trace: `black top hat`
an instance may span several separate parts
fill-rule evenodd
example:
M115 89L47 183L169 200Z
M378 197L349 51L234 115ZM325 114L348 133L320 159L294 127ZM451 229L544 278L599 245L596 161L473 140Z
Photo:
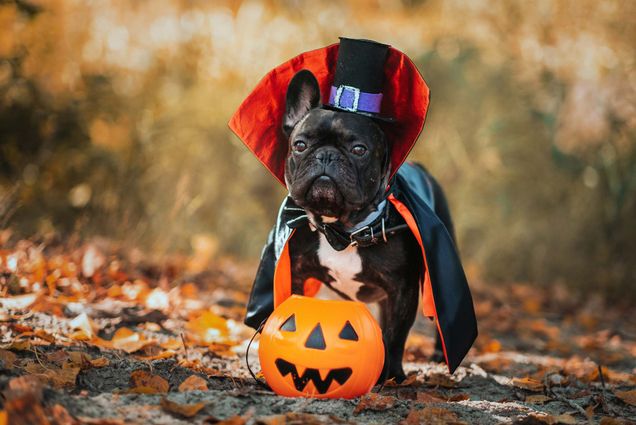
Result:
M334 79L331 89L328 103L322 106L326 108L356 113L384 121L393 121L392 118L380 115L384 83L384 68L389 47L388 45L369 40L355 39L340 37L340 41Z

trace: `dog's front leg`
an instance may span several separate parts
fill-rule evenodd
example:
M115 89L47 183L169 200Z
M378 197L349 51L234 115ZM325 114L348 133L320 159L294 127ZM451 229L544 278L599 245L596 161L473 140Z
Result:
M410 282L403 282L402 289L390 294L380 302L380 320L387 355L382 376L386 375L388 379L393 378L398 382L404 380L406 376L403 370L402 363L406 339L416 317L419 295L418 285L409 284Z

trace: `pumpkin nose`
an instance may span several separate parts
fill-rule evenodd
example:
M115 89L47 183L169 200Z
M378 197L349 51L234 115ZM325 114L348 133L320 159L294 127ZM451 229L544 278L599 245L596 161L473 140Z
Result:
M325 350L326 346L323 333L319 322L314 328L307 339L305 343L305 347L314 349Z

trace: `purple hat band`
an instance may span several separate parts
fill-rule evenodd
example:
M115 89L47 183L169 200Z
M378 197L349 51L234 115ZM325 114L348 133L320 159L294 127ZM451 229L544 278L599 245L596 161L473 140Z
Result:
M359 88L344 85L340 85L339 87L332 86L330 92L329 103L331 106L346 110L353 112L379 113L383 94L378 92L377 94L362 92Z

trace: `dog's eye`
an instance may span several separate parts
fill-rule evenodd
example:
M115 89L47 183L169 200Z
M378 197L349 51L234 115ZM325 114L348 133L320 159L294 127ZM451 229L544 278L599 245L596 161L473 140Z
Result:
M351 151L354 155L361 156L365 154L367 150L367 149L365 146L361 145L355 145L351 150Z
M307 146L305 142L298 140L300 141L295 141L293 144L293 149L297 152L304 152L302 151L306 150Z

